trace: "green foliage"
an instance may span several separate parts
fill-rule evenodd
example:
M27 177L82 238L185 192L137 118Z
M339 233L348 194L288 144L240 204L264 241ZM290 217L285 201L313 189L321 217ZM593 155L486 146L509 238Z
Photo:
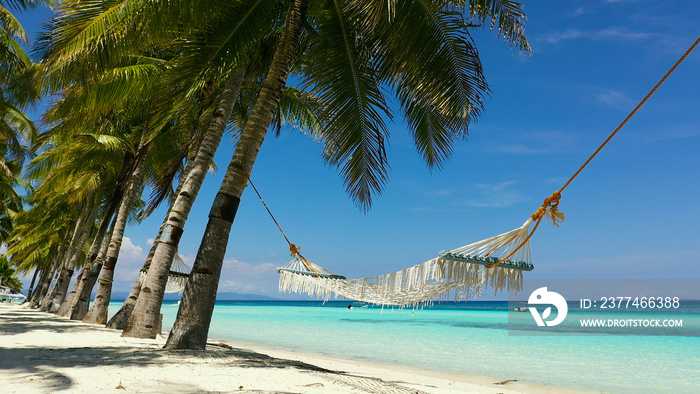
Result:
M349 194L362 209L369 209L374 195L380 193L386 181L389 167L385 149L389 134L385 122L395 116L388 104L390 90L395 94L417 149L429 168L440 168L452 153L455 141L467 135L469 126L481 113L488 88L476 48L469 34L469 29L482 27L486 24L508 43L527 53L530 47L524 36L524 15L521 4L509 1L434 2L414 1L375 1L363 2L328 0L312 4L309 9L307 41L303 67L297 69L303 81L302 86L317 96L322 105L320 134L325 146L325 158L332 165L339 167Z
M17 272L4 257L0 257L0 284L9 288L12 292L17 293L21 291L23 286L21 282L17 277Z

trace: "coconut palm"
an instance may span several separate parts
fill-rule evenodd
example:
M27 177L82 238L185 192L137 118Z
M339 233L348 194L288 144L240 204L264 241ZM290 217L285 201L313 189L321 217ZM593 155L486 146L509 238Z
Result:
M179 189L162 229L165 239L161 240L160 234L155 240L152 260L146 263L149 272L143 287L149 290L137 299L142 303L137 313L142 319L135 319L131 327L140 330L145 329L155 335L152 322L157 319L167 277L188 213L211 163L229 119L247 68L239 64L245 50L261 40L261 35L268 34L264 26L268 26L277 9L276 2L239 1L228 4L221 10L221 16L199 32L188 37L183 46L183 55L171 62L168 72L175 76L165 84L168 86L182 86L185 93L178 106L186 109L198 101L191 98L203 81L209 81L219 76L228 82L218 96L218 106L213 112L209 126L201 135L201 141L195 155L188 161L186 177L181 178ZM137 282L122 308L108 325L120 329L126 322L123 318L128 317L140 291L140 286ZM303 123L309 117L298 116L293 119ZM129 328L124 335L129 335ZM251 60L245 63L255 63Z
M136 299L133 311L122 335L139 337L154 338L157 333L157 322L168 276L190 210L197 196L234 109L247 69L244 62L231 70L226 85L218 98L218 103L203 137L202 142L193 159L188 163L187 174L178 186L179 191L166 217L162 230L155 242L153 254L143 286L146 291ZM236 7L232 7L231 17L219 19L219 23L225 22L226 29L209 28L205 31L208 35L201 34L199 39L208 41L206 48L213 48L205 52L196 50L186 60L201 59L197 63L210 64L218 64L235 61L240 54L226 49L233 46L231 37L243 36L239 31L265 31L258 28L253 30L250 25L267 21L259 16L261 12L270 13L269 9L261 11L258 3L247 4L242 3L237 6L250 7L249 12L241 12ZM261 36L248 36L248 41L260 42ZM222 54L228 55L221 59Z
M17 277L17 272L11 265L5 257L0 257L0 285L5 286L9 288L11 292L15 293L19 293L22 288L22 284Z
M166 344L166 348L187 348L204 349L212 314L221 266L219 255L223 259L230 229L242 194L245 175L251 171L255 158L278 107L280 97L288 76L299 35L306 14L307 0L291 0L283 31L269 70L261 89L255 106L238 141L233 158L224 177L224 182L217 195L193 269L185 289L181 306L178 312L177 319ZM209 296L212 298L203 302L192 302L192 296Z
M123 133L131 133L132 137L140 135L140 142L132 141L133 149L128 162L123 162L130 168L121 183L126 185L116 214L111 242L104 257L104 267L99 254L97 264L92 265L77 285L83 287L72 302L79 302L89 295L90 281L98 271L102 271L96 303L84 319L94 322L104 315L111 290L111 282L127 218L132 209L131 201L140 194L144 179L154 174L149 162L159 155L172 159L168 149L150 149L158 137L157 132L167 126L167 117L158 119L148 98L153 96L164 61L153 55L164 52L154 47L158 43L148 42L149 48L145 48L143 39L123 39L122 29L130 23L130 15L141 13L156 3L144 2L125 2L116 7L117 2L87 1L79 3L62 3L49 31L45 32L41 45L44 55L45 70L43 87L49 94L61 93L62 100L48 112L45 118L60 122L69 134L85 126L86 119L99 127L121 128ZM96 18L105 24L99 26L90 18ZM94 241L92 250L98 250L99 242ZM178 166L166 165L175 169L170 175L176 174ZM73 308L72 318L81 315ZM141 114L133 103L140 102ZM162 141L178 141L170 136ZM61 311L67 314L71 306Z
M213 205L203 239L184 293L176 321L166 344L167 348L204 349L229 232L247 179L278 104L291 64L291 58L304 20L316 30L309 63L304 70L305 86L315 91L326 105L323 136L329 163L340 166L350 194L363 209L370 207L372 194L379 192L386 178L387 163L384 151L384 141L388 135L383 119L390 111L381 89L382 83L395 89L419 150L430 167L437 165L451 152L453 140L466 134L469 121L479 113L487 87L476 52L466 31L463 15L467 14L478 21L489 20L507 40L527 50L527 42L522 34L522 11L517 3L503 1L495 3L514 7L508 8L494 6L493 2L472 2L465 12L459 12L460 4L452 2L425 3L410 1L389 2L389 10L383 3L322 2L311 7L307 21L305 0L291 1L284 30L273 61L250 118L244 129ZM413 28L421 26L421 34L398 35L395 30Z
M0 245L8 240L12 227L12 217L23 208L20 197L15 190L18 185L27 186L20 180L19 176L26 154L26 148L22 146L22 140L32 141L36 132L35 126L21 110L21 106L26 103L27 93L25 89L20 88L24 85L18 82L19 78L33 65L19 43L28 43L28 37L24 29L7 7L24 10L46 2L42 1L21 0L9 2L0 1L0 186Z
M33 294L31 301L32 306L38 306L49 290L49 286L62 258L63 253L67 246L68 227L71 220L65 215L67 211L61 202L51 201L45 201L34 206L31 210L20 212L14 217L14 227L8 245L8 250L6 254L19 270L24 272L38 267L43 270L39 284Z
M107 250L108 244L106 240L111 239L112 231L114 227L112 218L121 199L122 192L121 187L117 187L106 204L106 212L103 216L101 224L93 240L90 248L86 257L86 263L76 283L73 298L71 298L65 308L60 314L73 320L82 320L88 312L91 293L93 289L101 270Z

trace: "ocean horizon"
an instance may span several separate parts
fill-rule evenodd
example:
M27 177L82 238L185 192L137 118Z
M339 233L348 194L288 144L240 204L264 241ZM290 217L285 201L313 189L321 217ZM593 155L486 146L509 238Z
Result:
M445 302L417 308L397 308L374 306L346 301L274 301L219 300L216 304L209 333L209 338L248 345L345 359L366 361L466 376L482 376L498 381L508 380L578 390L589 390L609 392L692 393L700 391L700 336L622 335L614 332L599 336L584 332L573 335L535 336L518 336L508 332L508 301ZM679 313L683 316L684 327L696 332L700 329L700 301L685 302ZM165 301L162 308L164 332L171 328L177 313L177 301ZM110 305L110 315L117 312L123 301L113 301Z

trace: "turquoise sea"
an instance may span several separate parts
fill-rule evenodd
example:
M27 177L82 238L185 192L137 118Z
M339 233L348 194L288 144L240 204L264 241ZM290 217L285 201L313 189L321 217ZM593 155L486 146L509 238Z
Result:
M521 382L575 389L627 393L700 393L700 320L700 302L685 302L675 317L682 317L684 329L689 328L692 335L682 336L658 335L614 335L594 335L584 332L580 335L524 336L508 335L508 303L497 301L471 301L467 303L442 303L416 310L374 307L347 309L349 301L333 301L325 303L318 301L217 301L209 334L213 338L240 343L348 359L355 359L470 376L486 376L496 381L515 379ZM164 331L172 327L177 311L175 303L166 301L162 309ZM117 312L121 303L110 304L110 312ZM629 318L623 313L619 313L619 318ZM605 319L616 317L606 313Z

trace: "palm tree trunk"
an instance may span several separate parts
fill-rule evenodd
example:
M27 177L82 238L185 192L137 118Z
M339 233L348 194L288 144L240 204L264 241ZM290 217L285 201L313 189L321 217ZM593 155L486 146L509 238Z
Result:
M32 280L30 284L29 289L27 295L25 299L25 302L29 302L31 300L33 293L34 285L37 278L37 276L40 270L41 269L37 266L35 269Z
M37 302L38 306L41 310L45 310L54 294L56 289L57 280L61 269L64 263L66 249L68 248L68 242L63 242L59 248L51 267L51 274L47 282L47 286L41 295L43 297Z
M213 312L221 269L226 250L230 231L247 179L252 169L259 150L279 105L279 100L288 76L301 27L306 14L307 0L292 0L287 13L285 25L270 68L250 117L241 135L221 186L210 211L208 223L191 273L188 280L174 326L165 345L166 348L193 349L204 349Z
M142 288L143 284L141 272L148 272L160 237L165 224L163 223L146 259L144 264L139 273L139 275L132 288L126 300L118 312L107 322L106 327L109 328L123 330L126 326L128 320L133 310Z
M57 269L54 272L52 276L51 285L41 301L40 302L38 308L41 311L48 311L49 304L50 304L58 289L60 279L64 270L66 266L67 262L63 261L63 262L59 264Z
M36 307L39 299L40 299L40 295L44 288L44 285L47 281L51 270L49 265L48 267L42 268L40 278L39 276L39 281L36 288L31 297L27 297L29 301L28 303L28 307L32 308Z
M75 267L80 260L83 253L82 252L94 226L95 217L96 217L100 206L98 202L95 201L91 212L90 212L86 222L83 226L82 234L79 240L74 254L71 258L69 266ZM62 292L63 296L61 297L56 296L52 302L57 309L56 314L60 316L66 316L74 303L78 293L77 291L80 286L82 276L85 270L82 272L77 279L68 297L65 296L65 291ZM70 277L70 275L65 283L66 291ZM86 259L86 265L89 260ZM51 311L51 306L48 311ZM72 277L72 272L70 274Z
M83 320L87 314L89 310L91 294L94 287L100 274L114 229L116 221L116 214L113 219L106 220L106 223L111 223L107 235L103 234L97 245L99 249L91 267L87 273L81 280L81 287L76 303L70 316L70 320Z
M145 278L140 273L129 294L129 295L120 309L108 322L106 326L110 328L124 330L140 295ZM173 202L170 206L152 246L152 247L140 272L145 272L146 276L150 270L151 263L157 247L160 242L162 234L168 221L168 216L175 202ZM193 167L193 160L188 160L174 194L177 196L181 193L184 182L187 178ZM200 138L199 142L192 146L193 151L198 152L203 142ZM192 134L199 132L199 121L197 121ZM202 105L197 119L199 119L204 109L204 105Z
M51 282L51 279L56 262L57 257L55 257L51 264L44 268L41 276L40 281L29 305L30 308L36 308L39 306L40 302L47 292Z
M145 141L146 137L146 132L144 132L135 159L135 167L131 175L116 217L114 229L106 256L105 262L102 268L102 274L98 280L99 284L96 296L92 306L82 322L89 323L102 324L106 321L108 310L108 305L111 298L112 284L114 276L114 272L129 214L132 208L132 204L140 189L144 175L144 159L148 146Z
M86 259L86 266L83 271L77 292L76 290L77 295L65 316L69 317L72 320L82 320L88 312L90 299L94 286L101 271L103 261L106 254L109 242L104 241L111 239L111 235L114 228L113 218L121 200L121 188L117 188L110 199L109 206L96 235L93 241Z
M202 185L220 142L238 96L244 77L244 68L240 67L233 72L224 90L219 98L219 103L212 117L201 144L192 162L187 176L182 179L179 186L180 190L171 208L166 216L162 233L157 242L155 252L144 283L122 336L145 338L155 338L158 333L160 310L164 295L170 269L180 241L188 215Z

